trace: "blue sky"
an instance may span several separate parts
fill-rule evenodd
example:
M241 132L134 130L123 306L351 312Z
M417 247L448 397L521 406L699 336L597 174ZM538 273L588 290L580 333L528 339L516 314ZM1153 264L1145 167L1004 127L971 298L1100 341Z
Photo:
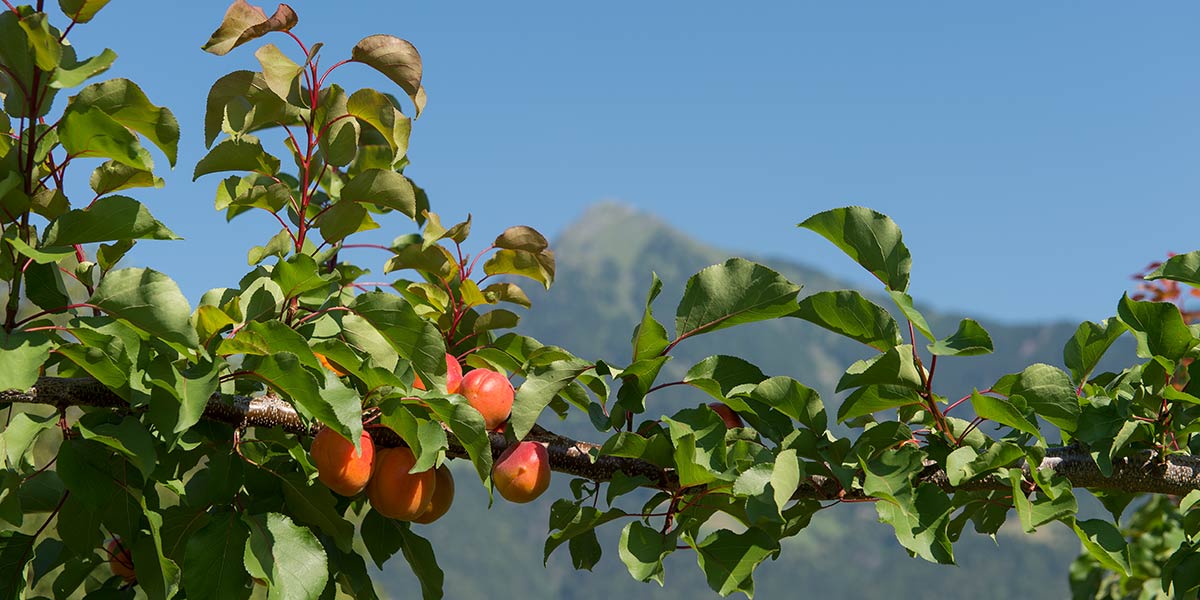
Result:
M512 224L527 224L553 236L597 200L616 199L644 209L701 239L732 250L802 260L871 287L873 281L828 243L794 224L823 209L850 204L870 205L899 221L915 258L911 293L937 306L1016 321L1051 318L1098 319L1111 315L1133 272L1167 252L1200 249L1193 213L1200 186L1198 170L1200 45L1194 36L1200 5L1184 3L1032 3L898 2L876 3L456 2L294 1L301 39L325 42L325 65L346 56L358 38L387 32L413 41L423 55L429 105L415 125L407 174L429 191L435 211L451 222L472 213L479 242ZM204 154L200 127L208 86L225 71L257 67L252 43L220 58L198 50L224 13L225 2L115 2L70 38L84 56L109 46L121 56L109 74L139 81L152 100L174 109L184 128L179 164L165 189L134 194L187 241L143 243L130 260L173 275L193 300L206 288L233 285L246 270L245 250L277 231L266 214L241 217L229 226L211 206L217 175L190 184L192 166ZM348 89L391 85L362 65L349 65L334 76ZM411 224L390 218L375 238L383 241L411 230ZM363 254L361 261L378 266L381 256ZM290 51L282 35L267 39Z

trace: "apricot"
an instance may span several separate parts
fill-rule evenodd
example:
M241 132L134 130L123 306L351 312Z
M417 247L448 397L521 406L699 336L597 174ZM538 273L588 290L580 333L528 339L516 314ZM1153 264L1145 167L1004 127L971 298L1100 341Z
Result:
M740 416L728 406L719 402L709 403L708 406L721 417L727 428L731 428L744 427L744 423Z
M123 546L119 538L114 538L106 544L105 550L109 557L109 565L113 574L122 578L127 583L131 583L137 580L131 554L129 550Z
M544 444L528 441L523 441L509 447L500 455L493 468L492 478L495 488L505 499L515 503L527 503L537 498L548 488L550 481L550 467L548 453Z
M417 473L409 473L416 460L410 448L398 447L382 449L377 455L375 471L367 487L367 496L373 508L382 515L393 519L409 521L416 519L431 508L436 484L435 470L429 470Z
M480 368L470 371L463 378L458 392L467 398L468 403L483 415L486 429L494 430L501 426L510 415L514 399L514 388L505 376L495 371Z
M435 485L430 508L412 521L422 524L428 524L434 522L448 512L452 504L455 490L453 477L449 468L444 464L435 470Z
M323 354L314 352L315 356L324 367L339 377L345 377L348 373Z
M446 389L447 393L458 393L463 377L462 368L455 357L447 353L445 356L447 367L447 382ZM419 376L415 376L413 387L420 390L427 390Z
M314 438L310 450L310 454L318 472L318 479L335 493L348 497L356 495L366 487L371 477L375 454L373 443L369 434L364 430L360 437L360 451L356 452L352 443L335 431L327 427L323 427Z

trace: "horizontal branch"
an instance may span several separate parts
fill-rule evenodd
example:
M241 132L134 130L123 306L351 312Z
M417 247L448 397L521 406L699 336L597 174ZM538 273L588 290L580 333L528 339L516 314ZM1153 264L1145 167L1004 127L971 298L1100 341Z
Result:
M1140 493L1182 495L1200 488L1200 458L1191 455L1173 454L1163 456L1148 450L1113 460L1112 475L1105 476L1085 449L1075 446L1049 448L1039 468L1067 477L1073 487ZM644 476L658 489L679 490L678 478L673 470L637 459L599 455L600 446L559 435L536 425L525 439L544 443L547 448L552 470L600 482L610 481L618 471L633 477ZM204 418L238 427L262 427L277 428L296 435L315 435L316 427L305 424L290 404L275 395L252 397L213 394L203 413ZM0 391L0 404L33 403L65 408L71 406L129 408L128 403L94 379L41 377L32 389ZM1006 490L1011 488L1009 480L994 473L953 486L944 470L931 461L915 483L931 483L948 491ZM859 490L844 490L834 478L811 476L802 482L794 497L824 500L870 500ZM396 446L404 443L395 433L385 429L373 431L375 442L382 446ZM493 456L499 456L510 444L503 434L492 432L489 436ZM466 451L451 434L448 457L467 458Z

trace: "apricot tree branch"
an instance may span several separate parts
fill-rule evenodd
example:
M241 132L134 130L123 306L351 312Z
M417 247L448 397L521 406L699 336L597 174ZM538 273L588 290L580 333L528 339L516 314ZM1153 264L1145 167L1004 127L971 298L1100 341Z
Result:
M1200 457L1180 454L1163 455L1147 450L1113 460L1112 475L1105 476L1085 448L1075 446L1049 448L1038 469L1048 469L1067 478L1073 487L1174 495L1182 495L1200 488ZM630 477L645 476L658 489L677 491L680 487L675 471L638 459L599 455L600 446L559 435L536 425L525 439L546 444L552 470L600 482L610 481L618 471ZM204 418L238 427L269 427L300 435L315 435L315 428L304 423L290 404L275 395L252 397L213 395L202 414ZM0 404L35 403L58 407L85 406L129 409L126 401L94 379L41 377L31 390L0 390ZM1011 490L1009 479L993 474L952 485L945 471L930 461L915 483L936 485L948 491ZM814 475L804 479L793 497L826 500L871 499L859 490L846 490L833 478ZM393 446L402 444L400 437L386 428L372 431L378 445ZM503 434L489 433L493 456L497 456L509 446ZM466 449L450 434L448 457L467 458Z

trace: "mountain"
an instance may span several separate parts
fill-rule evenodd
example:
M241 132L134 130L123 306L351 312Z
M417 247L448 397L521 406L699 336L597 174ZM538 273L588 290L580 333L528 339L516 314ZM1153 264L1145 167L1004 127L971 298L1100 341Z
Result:
M794 597L801 590L809 597L836 599L896 597L929 598L961 595L965 589L975 598L1061 598L1067 596L1067 569L1079 550L1077 538L1066 527L1045 526L1035 535L1022 535L1017 527L1003 529L995 541L967 532L955 549L960 567L936 566L908 557L870 505L844 505L819 513L807 530L784 543L782 556L761 566L755 577L758 598ZM549 293L527 288L535 307L520 324L521 331L546 343L562 346L582 357L622 364L629 362L631 330L640 320L653 271L664 281L663 292L654 304L657 318L671 331L674 311L688 277L703 268L738 254L693 239L651 215L614 202L594 205L552 244L557 256L557 281ZM418 531L432 540L445 575L447 599L514 597L593 599L620 597L667 599L715 597L687 551L676 552L666 564L666 588L632 581L616 554L616 537L622 525L612 524L600 535L605 554L593 573L572 569L565 547L542 567L542 550L551 495L566 496L566 477L558 476L545 500L522 506L498 501L489 509L467 465L454 465L461 484L452 512L436 525ZM818 390L833 414L840 398L831 391L846 366L873 353L868 348L795 318L735 327L690 339L678 346L659 381L677 381L691 365L712 354L732 354L748 359L769 375L790 375ZM984 357L940 360L935 377L935 391L954 400L1038 361L1061 366L1063 345L1077 325L1067 322L1012 324L930 310L921 307L935 333L949 335L963 316L976 318L990 332L997 352ZM803 294L852 287L812 267L787 260L745 255L804 285ZM648 404L652 416L709 401L706 395L682 385L652 395ZM417 584L399 557L377 579L393 598L412 597ZM548 414L543 422L552 429L588 440L600 437L582 418L556 424ZM1130 361L1112 357L1102 368L1119 369ZM1132 357L1132 343L1113 351L1112 355ZM891 302L869 293L882 306Z

